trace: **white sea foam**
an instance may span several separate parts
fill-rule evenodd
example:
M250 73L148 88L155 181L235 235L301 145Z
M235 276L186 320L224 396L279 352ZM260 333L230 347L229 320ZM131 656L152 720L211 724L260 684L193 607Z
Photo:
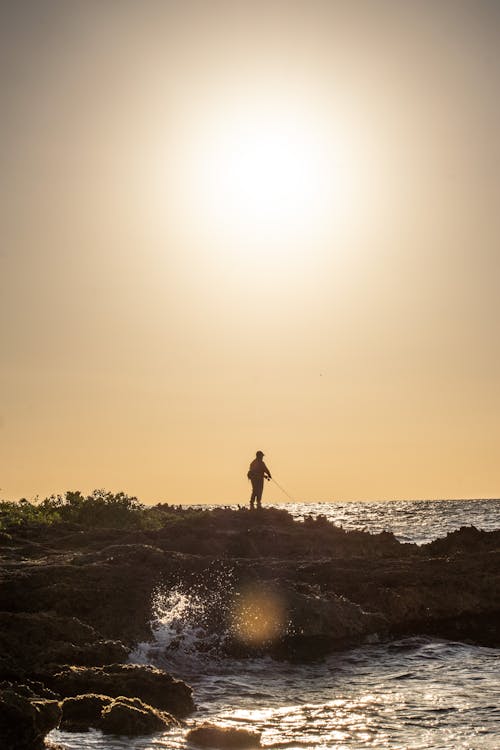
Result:
M220 645L225 636L227 589L232 587L232 570L219 566L206 569L204 581L156 591L152 604L154 641L140 645L130 657L134 662L158 664L192 684L198 709L187 724L208 720L225 725L261 730L263 743L266 747L344 750L497 750L500 746L500 651L428 638L412 638L393 643L365 646L331 656L320 663L302 665L279 663L269 659L237 660L220 657ZM500 528L500 501L474 502L447 501L427 503L386 503L300 504L284 506L296 516L321 513L348 528L364 525L373 532L386 528L413 541L428 541L466 524L485 529ZM79 734L53 732L51 737L71 750L185 750L186 726L163 735L133 739L110 737L97 732Z
M209 720L221 725L250 728L261 732L264 746L276 748L296 748L344 750L452 750L498 750L500 743L498 695L500 688L500 655L496 650L424 638L412 638L389 644L361 647L342 654L333 655L321 663L305 665L293 665L265 660L237 662L213 658L213 670L191 678L199 708L186 726L156 737L125 740L94 732L86 734L53 733L53 737L72 750L154 750L166 748L186 749L186 728L194 723Z
M189 587L184 583L165 590L161 585L155 591L152 598L152 617L151 624L153 639L139 644L130 655L129 662L143 664L155 663L169 669L180 667L184 673L189 669L197 671L220 653L229 634L229 623L227 611L227 605L233 586L232 569L221 564L206 570L201 580L193 583Z

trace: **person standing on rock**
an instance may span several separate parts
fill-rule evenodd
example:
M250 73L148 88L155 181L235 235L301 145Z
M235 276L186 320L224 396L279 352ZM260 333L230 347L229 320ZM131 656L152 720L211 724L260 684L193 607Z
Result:
M264 478L269 480L272 478L269 470L263 460L264 454L262 451L256 451L256 458L251 462L247 476L251 480L252 486L252 491L250 501L250 509L254 509L255 501L257 504L257 508L261 508L261 501L263 492Z

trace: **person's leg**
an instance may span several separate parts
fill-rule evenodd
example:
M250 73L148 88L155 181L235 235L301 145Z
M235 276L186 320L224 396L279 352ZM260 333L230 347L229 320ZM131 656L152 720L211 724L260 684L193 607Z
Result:
M254 505L257 495L254 481L252 481L252 489L250 501L250 509L254 509Z
M263 477L259 482L257 487L256 490L256 494L257 508L261 508L261 502L263 491L264 479L263 481Z

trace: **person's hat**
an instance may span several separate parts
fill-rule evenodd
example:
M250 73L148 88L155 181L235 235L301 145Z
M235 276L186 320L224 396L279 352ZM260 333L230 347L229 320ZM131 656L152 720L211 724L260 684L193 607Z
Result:
M264 455L264 453L260 450L256 452L256 456L259 457L263 457Z

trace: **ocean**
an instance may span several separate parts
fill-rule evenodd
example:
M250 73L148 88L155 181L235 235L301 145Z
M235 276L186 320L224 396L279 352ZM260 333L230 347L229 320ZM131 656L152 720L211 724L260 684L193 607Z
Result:
M197 710L182 726L163 735L134 739L105 736L96 731L73 734L54 731L49 737L70 750L143 750L188 748L185 737L189 728L204 721L261 731L263 747L298 749L366 750L371 747L388 750L500 750L500 650L433 638L415 637L384 643L371 643L329 656L320 662L304 665L277 662L267 658L237 660L221 657L211 650L203 629L203 601L175 591L165 597L159 595L152 605L155 642L140 645L131 656L132 662L156 664L193 686ZM294 503L279 504L297 518L321 514L347 529L365 529L373 532L392 531L401 542L425 543L465 525L491 530L500 528L500 500L474 501L447 500L404 502Z

